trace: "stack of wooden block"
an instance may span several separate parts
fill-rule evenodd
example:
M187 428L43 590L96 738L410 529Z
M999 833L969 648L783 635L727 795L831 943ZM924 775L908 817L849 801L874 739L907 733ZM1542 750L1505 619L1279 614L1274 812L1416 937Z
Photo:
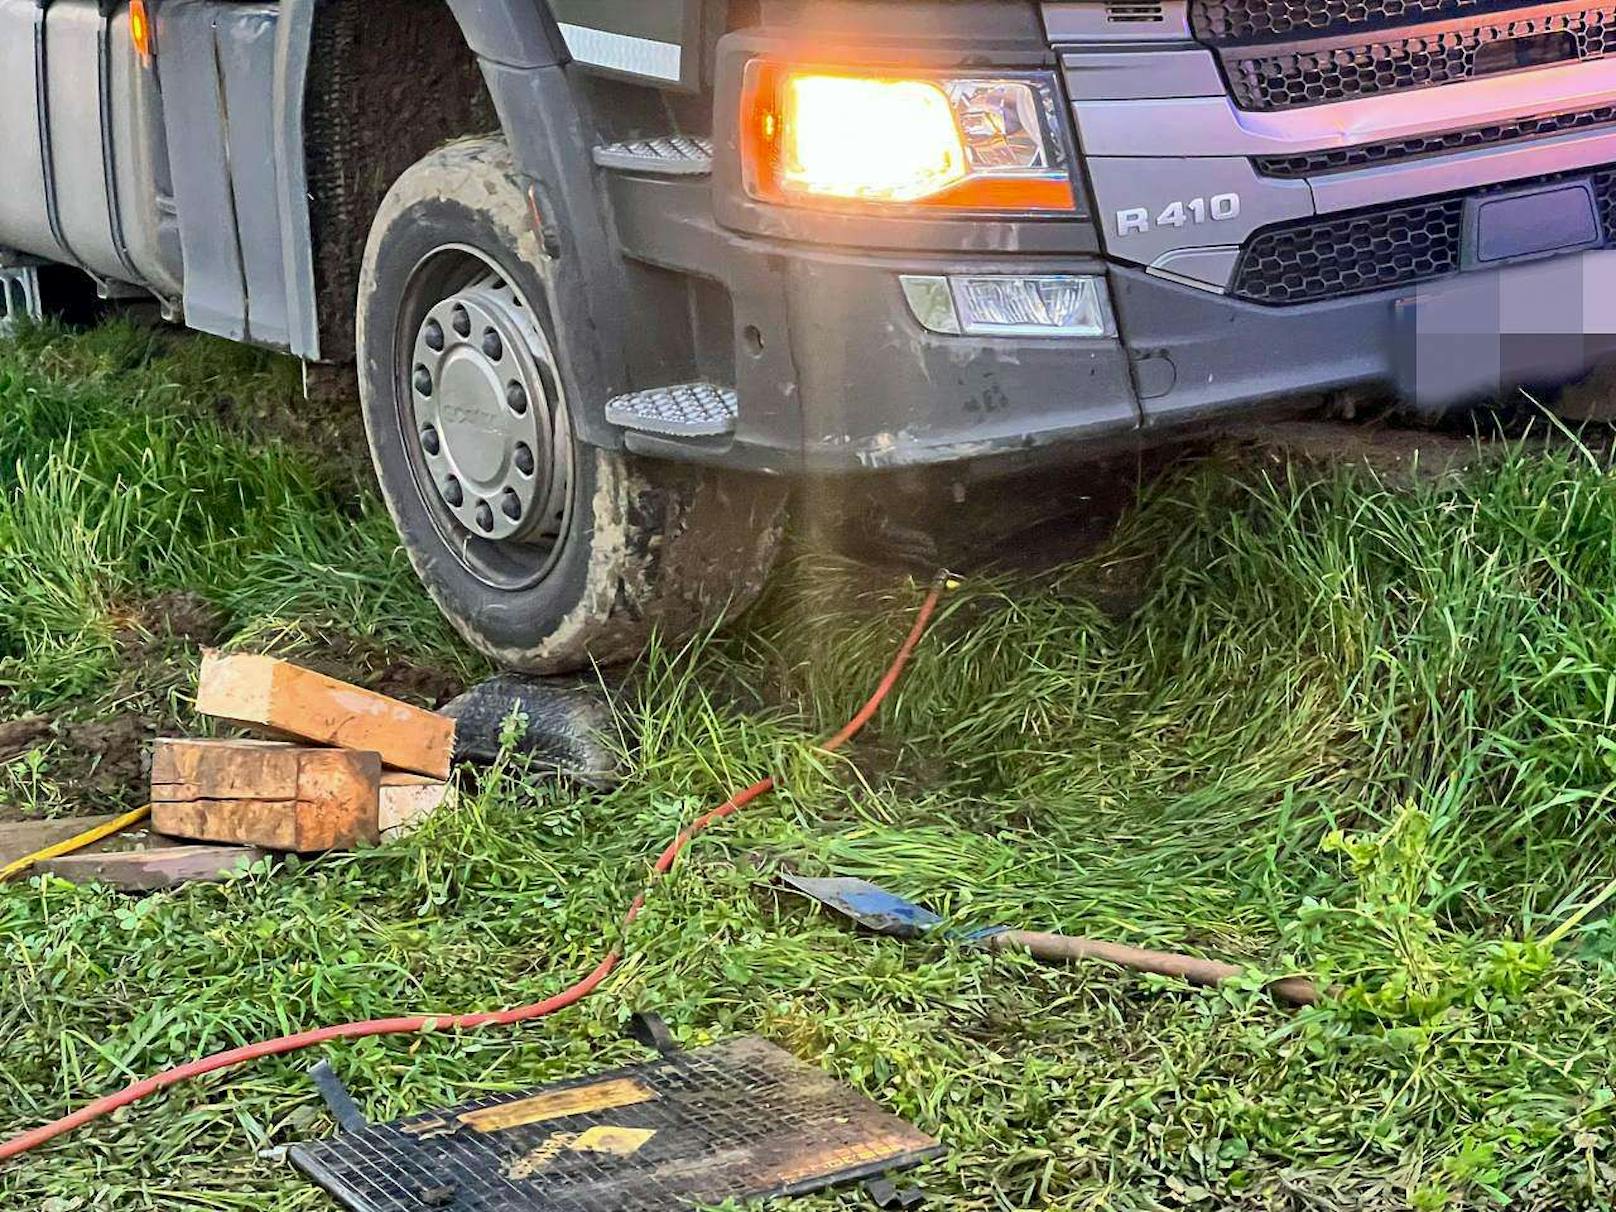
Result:
M388 839L411 828L447 803L455 721L268 656L208 654L204 658L196 701L199 713L257 729L276 739L252 740L161 739L155 743L152 773L152 830L170 837L280 851L313 852L350 849Z

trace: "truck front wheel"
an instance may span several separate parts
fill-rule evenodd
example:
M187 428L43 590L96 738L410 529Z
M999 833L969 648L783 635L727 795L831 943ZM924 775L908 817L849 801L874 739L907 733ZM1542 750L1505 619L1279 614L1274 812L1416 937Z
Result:
M392 187L373 225L361 278L358 320L359 377L366 429L380 488L414 568L438 605L470 643L506 667L546 674L636 657L656 627L677 638L721 620L749 605L761 588L780 540L786 489L776 481L652 463L577 441L556 324L545 285L550 266L530 221L526 191L502 140L480 139L451 143L410 168Z

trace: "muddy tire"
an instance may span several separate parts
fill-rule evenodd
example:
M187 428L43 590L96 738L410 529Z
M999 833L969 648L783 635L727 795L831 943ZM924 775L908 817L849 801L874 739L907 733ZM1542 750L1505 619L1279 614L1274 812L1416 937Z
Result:
M468 642L507 668L550 674L633 659L655 630L680 638L744 610L761 590L781 538L786 489L777 481L654 463L576 440L569 410L579 405L563 358L565 316L556 315L547 285L550 265L530 222L525 186L502 139L473 139L449 144L406 171L385 198L371 232L361 276L358 318L359 379L367 435L380 488L412 564L431 596Z

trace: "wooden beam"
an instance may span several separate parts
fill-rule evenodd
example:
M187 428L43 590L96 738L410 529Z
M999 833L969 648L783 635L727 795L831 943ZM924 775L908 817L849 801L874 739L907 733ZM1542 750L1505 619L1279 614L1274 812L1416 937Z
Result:
M264 856L262 851L244 847L194 846L184 845L114 853L91 853L64 856L41 863L37 870L74 883L100 883L132 892L158 891L193 882L219 882L247 869Z
M381 782L378 823L383 840L388 840L407 835L433 814L449 806L452 801L452 787L447 783L404 772L388 771L383 774Z
M380 841L379 796L382 773L380 757L375 752L307 747L275 742L179 739L159 739L153 748L153 829L170 836L301 852L347 849Z
M210 651L204 654L197 696L198 712L319 744L377 752L385 766L447 780L455 742L453 720L264 655L223 655Z

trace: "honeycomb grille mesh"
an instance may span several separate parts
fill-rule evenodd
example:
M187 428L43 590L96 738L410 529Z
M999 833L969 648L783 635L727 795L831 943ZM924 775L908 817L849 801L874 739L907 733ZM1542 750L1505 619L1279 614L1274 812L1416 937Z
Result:
M1518 119L1460 130L1416 136L1408 139L1280 156L1257 157L1254 162L1260 174L1270 177L1293 179L1345 171L1428 156L1499 145L1580 130L1616 125L1616 104L1573 112Z
M1607 244L1616 241L1616 166L1610 166L1595 173L1591 178L1600 219Z
M1616 39L1612 31L1616 7L1594 7L1514 18L1351 45L1263 49L1257 47L1224 56L1233 99L1244 109L1271 111L1331 102L1394 91L1460 82L1478 76L1477 57L1489 44L1521 38L1562 35L1568 42L1568 57L1584 60L1603 57Z
M1389 287L1441 276L1459 269L1464 199L1451 198L1272 229L1255 236L1242 255L1233 289L1236 296L1255 302L1278 305L1312 301Z
M1475 192L1424 199L1281 225L1260 231L1247 243L1237 267L1231 294L1246 301L1277 306L1311 302L1417 283L1460 271L1463 258L1463 224L1467 197L1576 179L1591 179L1606 245L1616 238L1616 165L1583 177L1564 174Z
M1196 0L1190 6L1192 25L1196 38L1209 43L1237 43L1295 34L1301 35L1346 32L1489 13L1522 7L1517 0Z

